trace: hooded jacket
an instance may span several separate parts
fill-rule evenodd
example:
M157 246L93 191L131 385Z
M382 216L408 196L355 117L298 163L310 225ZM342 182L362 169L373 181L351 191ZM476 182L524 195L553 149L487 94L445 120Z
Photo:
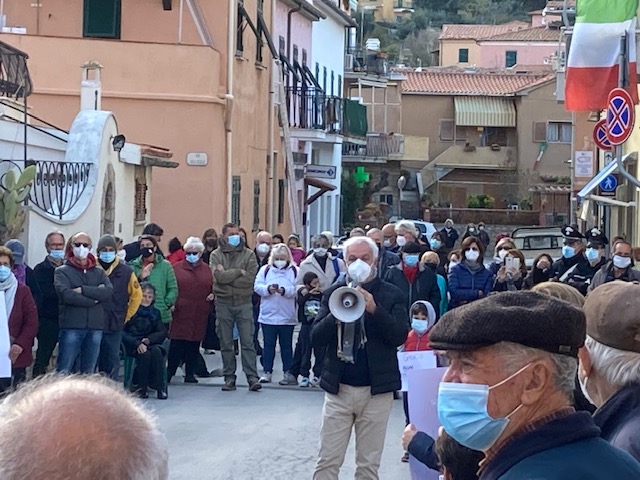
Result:
M160 311L162 317L162 321L166 324L171 322L172 318L171 308L176 302L178 295L178 286L172 265L156 250L154 264L150 274L145 280L153 285L156 289L156 294L154 306ZM144 266L142 255L129 263L129 265L139 279Z
M313 272L318 276L320 288L323 292L329 288L346 273L346 267L345 262L341 259L333 257L331 254L327 253L325 268L323 269L312 252L306 259L301 262L298 270L297 285L299 289L303 287L303 281L304 275L308 272Z
M256 276L254 287L255 292L261 297L258 321L261 323L271 325L293 325L297 324L296 300L296 277L297 271L296 267L289 265L283 269L279 269L272 265L264 265L260 270ZM270 286L275 284L284 289L284 296L278 292L270 294L268 290Z
M427 310L428 322L428 330L421 334L417 332L412 328L409 332L405 343L401 348L402 351L423 351L430 350L428 343L428 332L435 324L437 319L436 316L436 311L430 303L426 301L419 300L413 303L409 311L410 323L412 320L412 313L413 309L416 304L423 304Z
M254 252L246 247L242 241L237 247L230 246L225 236L218 239L219 247L212 252L210 258L210 265L213 275L213 291L217 301L234 305L240 305L251 303L254 283L258 268L258 264ZM222 266L222 271L217 267Z

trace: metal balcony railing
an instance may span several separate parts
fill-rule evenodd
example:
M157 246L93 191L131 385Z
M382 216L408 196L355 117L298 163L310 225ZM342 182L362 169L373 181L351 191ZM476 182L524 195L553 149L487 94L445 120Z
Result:
M20 172L27 166L36 165L36 175L30 191L29 200L33 205L49 215L63 219L66 214L70 212L80 199L88 184L91 170L93 164L89 162L71 162L47 160L29 160L23 163L10 160L2 160L0 164L9 164Z
M290 126L295 128L324 130L326 128L325 107L325 93L315 88L292 87L288 87L286 92L287 98L287 103Z
M367 135L366 146L347 142L343 143L343 156L356 156L363 157L386 158L396 156L402 156L404 153L404 135L399 134L371 133Z

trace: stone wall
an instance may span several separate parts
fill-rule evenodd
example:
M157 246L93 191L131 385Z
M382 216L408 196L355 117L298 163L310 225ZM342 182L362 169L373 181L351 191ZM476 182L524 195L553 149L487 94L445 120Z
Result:
M518 210L490 209L450 208L429 208L425 213L425 217L429 216L431 222L436 223L443 223L448 218L453 219L456 224L463 224L483 222L488 225L511 225L528 226L540 224L540 211Z

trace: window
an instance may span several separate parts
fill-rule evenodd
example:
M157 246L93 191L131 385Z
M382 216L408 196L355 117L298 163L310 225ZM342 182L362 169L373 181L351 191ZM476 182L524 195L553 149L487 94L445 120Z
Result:
M286 55L286 41L284 37L283 36L279 36L279 55Z
M448 120L441 119L439 127L439 137L441 141L454 141L454 120Z
M323 91L326 92L327 90L327 70L326 66L324 67L323 68Z
M278 223L280 224L284 223L284 215L285 193L285 180L281 179L278 182Z
M298 46L294 44L293 47L293 61L297 63L299 55Z
M330 84L331 86L330 91L330 95L333 96L334 96L334 72L332 69L331 74Z
M320 78L320 67L318 62L316 62L315 67L315 78L318 79Z
M505 56L505 64L506 68L508 68L512 67L517 64L517 51L506 51Z
M144 167L140 168L136 165L135 174L135 191L134 195L135 203L135 211L134 220L137 222L144 222L146 219L147 208L146 210L146 195L148 188L146 183L146 179Z
M231 222L237 224L235 225L240 225L240 217L241 183L241 176L232 176L232 194L231 217Z
M342 75L339 74L338 77L338 81L337 96L338 96L342 98L343 83L342 85L343 80L342 79Z
M255 61L257 65L262 65L263 55L263 47L264 43L263 38L262 24L258 21L256 27L258 31L256 35L257 39L256 52L256 57ZM263 6L264 0L257 0L257 18L260 18L263 13Z
M236 57L242 57L244 52L243 39L244 28L243 21L244 16L243 11L240 4L238 4L237 19L236 44Z
M256 231L259 229L260 221L260 180L254 180L253 199L253 230Z
M546 141L550 143L572 143L572 127L571 123L565 122L549 122L547 125Z
M121 32L121 0L84 0L83 21L83 36L86 37L119 39Z
M468 48L462 48L458 49L458 62L461 63L468 63L469 61L469 52Z
M307 65L307 60L308 58L306 49L302 49L302 65L305 66Z
M380 194L379 197L379 203L385 203L390 206L394 205L393 204L393 195L391 194Z
M455 129L455 140L458 141L466 141L467 139L467 131L466 127L462 126L456 126Z

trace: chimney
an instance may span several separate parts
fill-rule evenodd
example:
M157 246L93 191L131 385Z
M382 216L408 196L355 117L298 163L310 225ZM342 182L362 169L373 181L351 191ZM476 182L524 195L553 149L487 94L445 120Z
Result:
M81 66L82 70L81 95L81 101L80 110L101 110L101 97L102 93L101 82L101 70L103 67L97 62L92 60Z

